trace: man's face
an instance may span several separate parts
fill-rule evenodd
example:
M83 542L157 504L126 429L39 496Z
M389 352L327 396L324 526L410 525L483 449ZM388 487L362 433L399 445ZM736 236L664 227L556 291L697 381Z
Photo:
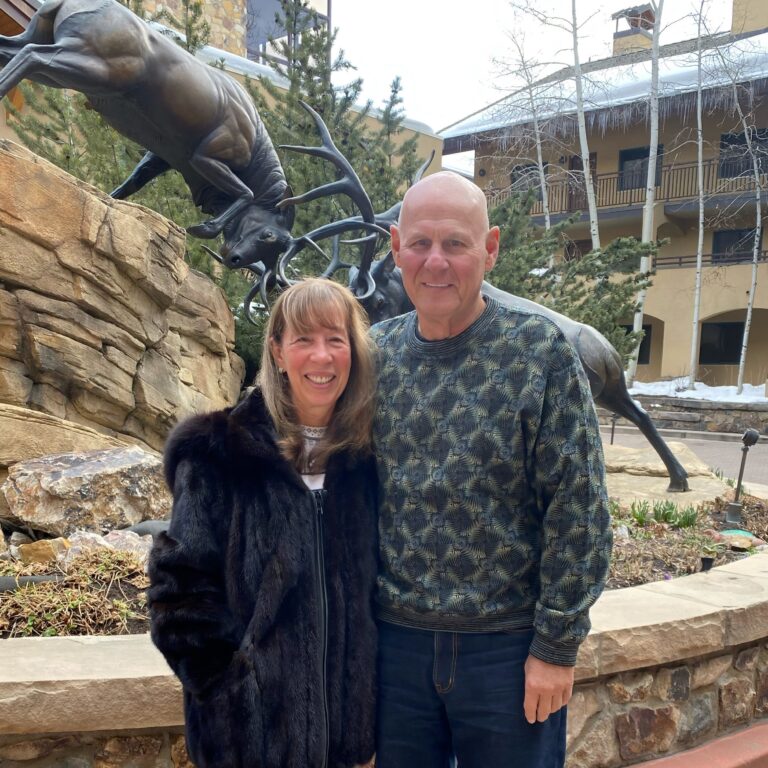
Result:
M485 273L493 267L498 253L499 228L488 229L485 201L481 191L461 178L440 174L428 178L409 190L401 213L399 226L392 228L392 248L396 264L401 268L404 286L417 311L420 332L428 339L438 339L456 335L468 327L483 311L484 303L480 295L480 289Z

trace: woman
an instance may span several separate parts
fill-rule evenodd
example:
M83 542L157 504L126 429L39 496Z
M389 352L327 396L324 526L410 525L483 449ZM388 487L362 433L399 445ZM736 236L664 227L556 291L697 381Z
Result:
M259 386L236 408L191 418L173 430L165 450L165 473L175 501L169 533L158 538L150 560L152 637L183 684L188 752L198 768L345 768L367 762L373 756L376 634L370 607L376 572L375 478L370 442L374 380L372 354L363 311L348 289L327 280L309 279L290 287L276 301L266 331Z

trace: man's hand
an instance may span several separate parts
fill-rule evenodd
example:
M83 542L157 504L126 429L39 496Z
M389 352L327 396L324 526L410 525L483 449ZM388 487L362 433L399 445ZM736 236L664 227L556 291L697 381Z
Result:
M571 697L573 688L575 671L574 667L561 666L548 663L529 655L524 666L525 680L525 688L524 711L526 719L531 724L537 721L542 722L546 720L548 716L567 704Z

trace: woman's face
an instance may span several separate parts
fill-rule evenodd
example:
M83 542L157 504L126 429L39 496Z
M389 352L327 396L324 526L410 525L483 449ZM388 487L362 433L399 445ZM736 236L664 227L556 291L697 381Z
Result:
M348 383L351 366L351 349L348 332L341 318L331 327L316 325L303 334L291 327L287 327L280 342L271 341L271 351L278 366L284 369L289 382L292 400L300 423L307 426L325 426L329 423L336 403Z

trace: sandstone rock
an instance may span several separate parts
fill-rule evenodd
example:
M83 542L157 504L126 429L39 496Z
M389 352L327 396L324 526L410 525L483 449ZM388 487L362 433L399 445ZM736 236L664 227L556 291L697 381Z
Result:
M54 737L20 741L0 746L0 762L7 760L12 761L26 762L43 758L55 751L66 749L77 744L79 740L74 736L60 736Z
M611 473L619 472L638 475L668 477L668 472L658 455L650 445L643 448L632 448L615 445L604 445L606 472ZM667 445L686 469L690 478L697 476L712 478L714 476L711 470L688 446L681 442L669 441Z
M171 749L171 757L173 768L195 768L188 755L184 736L177 736L172 740Z
M699 743L713 736L717 732L718 716L718 697L716 692L712 691L694 695L683 711L679 729L678 742L681 746L691 746Z
M653 677L651 673L647 672L639 672L637 673L628 673L622 674L610 679L605 685L608 690L612 701L618 703L638 702L643 701L648 698L653 684Z
M0 356L18 360L20 356L20 321L17 300L13 293L0 288Z
M0 434L3 438L0 442L0 467L6 467L16 462L37 458L45 455L96 450L100 449L124 447L131 442L129 438L119 439L99 432L91 428L60 419L50 415L14 406L0 404Z
M757 666L758 657L759 651L759 647L752 647L739 652L734 661L734 668L739 671L750 673L754 672Z
M65 538L56 538L52 539L43 539L36 541L19 545L19 559L24 563L41 563L46 564L55 563L70 547L69 541Z
M659 670L654 681L654 692L657 697L663 701L672 702L679 702L686 701L689 697L691 686L691 673L687 666L682 666L674 669L667 668Z
M604 708L596 686L587 687L577 686L574 690L572 697L568 704L567 729L567 744L571 745L579 739L586 723L596 714Z
M614 768L622 763L621 759L613 719L610 713L604 711L590 722L578 742L570 748L566 758L566 768Z
M723 655L700 662L694 666L691 684L691 689L697 689L712 684L726 672L732 666L732 659L731 655Z
M158 757L162 748L163 741L161 736L147 735L138 735L134 736L118 736L107 739L100 750L96 753L92 768L120 768L128 764L135 765L138 761L149 760Z
M104 541L116 550L126 552L137 554L143 566L146 564L150 551L152 547L153 539L151 535L141 536L131 531L123 530L113 530L104 536Z
M97 532L126 527L146 519L162 519L170 515L171 501L163 480L160 459L137 447L80 453L67 454L20 462L10 468L8 478L2 488L10 511L10 522L57 536L65 536L80 528Z
M724 729L741 724L746 724L752 719L755 707L756 693L752 680L746 677L735 677L722 683L719 687L719 729Z
M670 705L656 708L644 707L634 707L627 712L617 715L615 723L622 759L631 760L643 756L667 752L675 740L680 714L679 708Z
M115 201L9 141L0 141L0 293L0 402L29 407L110 433L120 433L160 450L170 428L183 416L236 403L244 372L243 361L234 352L234 321L223 292L205 276L190 269L185 260L185 232L158 214L131 203Z
M68 538L70 546L59 560L60 565L66 570L73 560L81 555L91 553L103 549L114 549L113 545L106 541L104 537L91 531L78 530L71 534Z
M5 357L0 357L0 402L24 407L29 400L34 384L31 378L27 377L27 368L24 363Z
M762 716L768 715L768 665L760 665L758 667L755 687L756 693L755 704L756 716Z
M9 544L1 529L0 531L0 560L8 559L10 557Z

